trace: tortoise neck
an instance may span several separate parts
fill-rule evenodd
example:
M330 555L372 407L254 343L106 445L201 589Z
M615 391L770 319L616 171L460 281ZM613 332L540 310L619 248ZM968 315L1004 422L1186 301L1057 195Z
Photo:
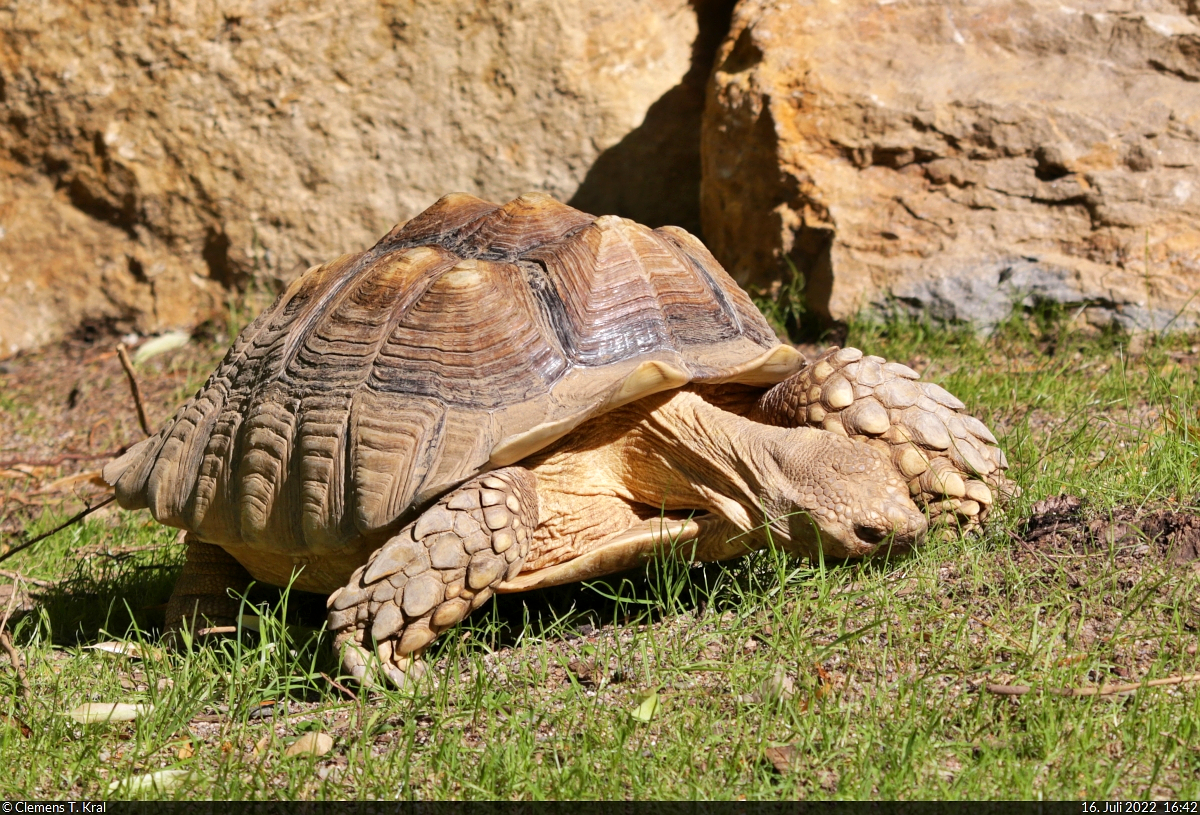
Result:
M765 515L777 511L770 486L778 469L769 451L785 444L788 430L759 424L711 404L694 392L679 391L631 406L642 414L625 440L621 454L625 481L638 502L668 510L701 509L713 512L747 532L761 526Z

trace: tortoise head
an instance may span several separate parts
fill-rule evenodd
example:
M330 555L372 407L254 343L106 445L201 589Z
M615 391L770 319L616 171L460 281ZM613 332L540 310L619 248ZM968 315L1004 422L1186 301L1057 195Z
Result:
M915 546L927 531L927 520L910 498L909 487L886 456L868 444L826 432L804 428L766 434L761 448L765 454L758 462L762 501L774 540L795 555L841 558L862 557L880 551L900 552Z

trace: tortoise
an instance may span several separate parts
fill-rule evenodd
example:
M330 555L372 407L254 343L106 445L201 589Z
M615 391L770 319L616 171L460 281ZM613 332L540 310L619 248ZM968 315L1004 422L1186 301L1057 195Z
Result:
M102 473L125 509L148 507L158 522L186 530L186 559L167 609L166 629L231 622L250 580L328 594L328 620L346 672L366 683L384 677L399 685L425 671L418 657L435 638L500 592L517 592L589 579L634 567L655 556L720 561L772 544L796 555L850 558L913 547L932 523L978 522L992 505L1008 464L994 437L956 398L904 366L845 347L811 362L779 340L759 311L696 237L677 227L651 229L616 216L590 216L541 194L526 194L502 206L454 193L388 233L372 249L308 269L241 333L210 378L161 430L107 465Z

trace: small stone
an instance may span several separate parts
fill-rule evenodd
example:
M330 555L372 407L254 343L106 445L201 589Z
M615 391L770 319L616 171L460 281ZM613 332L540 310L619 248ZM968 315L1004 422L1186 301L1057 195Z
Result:
M444 506L438 505L426 511L416 522L413 532L415 539L423 539L432 534L451 531L454 524L454 514Z
M506 496L504 492L496 490L482 490L480 494L480 502L483 507L495 506L504 502Z
M469 554L465 551L462 540L452 532L445 532L437 536L428 542L431 565L436 569L449 569L464 568L469 561Z
M376 641L381 641L392 637L404 624L404 618L399 607L391 602L381 606L374 617L371 630L371 636Z
M485 487L495 490L507 490L510 486L503 480L494 476L486 476L481 480L481 484Z
M499 506L493 506L484 508L484 520L489 529L494 530L500 529L508 525L510 521L510 516L505 507Z
M470 510L480 508L480 498L478 490L468 489L463 489L451 495L446 504L447 507L452 510ZM458 521L456 517L455 521L456 525Z
M854 400L853 389L849 381L840 375L832 378L824 385L822 392L822 403L829 409L837 410L849 406Z
M410 581L404 591L402 606L404 612L409 618L421 617L431 610L442 601L444 588L440 575L433 571L429 571Z
M486 552L482 552L474 555L467 570L467 582L470 587L477 591L489 586L497 580L505 573L507 565L504 560Z

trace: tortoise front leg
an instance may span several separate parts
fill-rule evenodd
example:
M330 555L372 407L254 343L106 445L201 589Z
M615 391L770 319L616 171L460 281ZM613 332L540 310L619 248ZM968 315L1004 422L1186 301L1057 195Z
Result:
M507 467L476 478L446 495L371 555L367 563L354 572L348 585L330 595L328 620L346 672L368 685L371 681L370 670L377 657L378 667L397 686L424 673L424 666L415 660L439 633L454 625L491 598L498 584L519 574L539 517L535 475L521 467Z
M905 366L867 355L853 348L834 348L764 394L747 418L782 427L812 426L863 440L890 456L894 465L909 483L914 500L934 517L956 518L959 523L970 527L985 517L998 491L1003 497L1015 489L1005 475L1007 460L987 426L964 412L963 403L934 383L919 381L919 375Z
M177 580L166 610L165 634L173 639L185 626L193 632L205 626L226 626L235 624L240 604L234 594L244 594L252 579L244 567L221 547L201 541L189 534L186 538L187 548L183 570Z

